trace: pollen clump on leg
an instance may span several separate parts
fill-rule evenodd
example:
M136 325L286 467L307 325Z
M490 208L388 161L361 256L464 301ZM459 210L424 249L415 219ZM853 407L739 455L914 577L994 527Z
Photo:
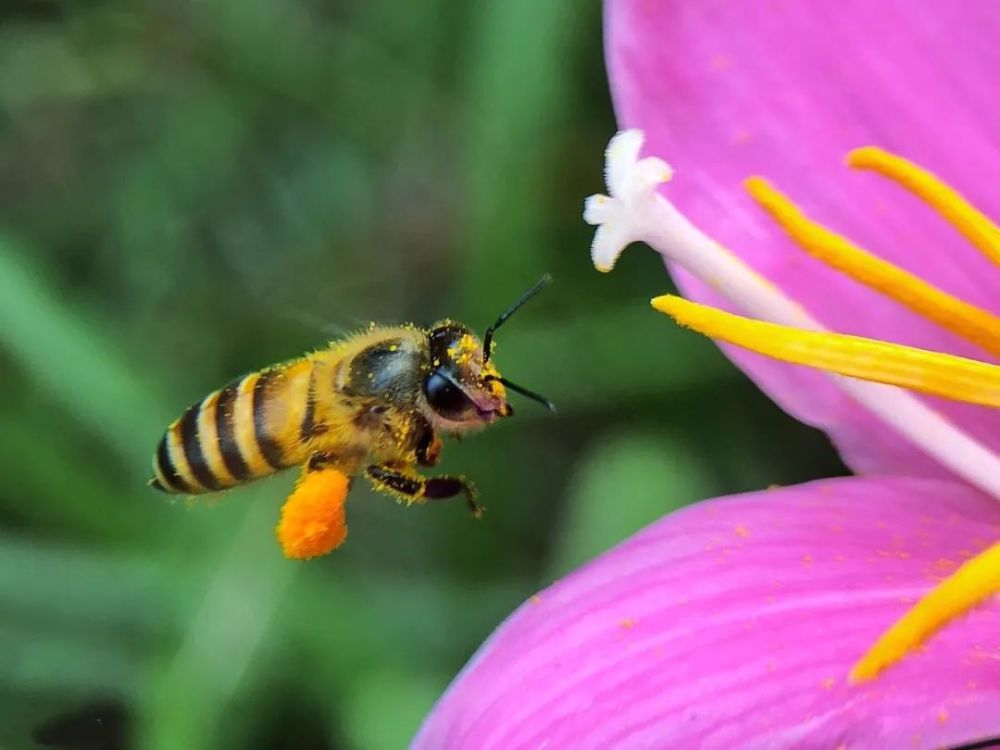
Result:
M349 487L349 478L337 469L326 468L304 472L282 508L280 520L276 528L276 534L286 557L293 559L307 559L327 554L344 542L347 535L345 503Z

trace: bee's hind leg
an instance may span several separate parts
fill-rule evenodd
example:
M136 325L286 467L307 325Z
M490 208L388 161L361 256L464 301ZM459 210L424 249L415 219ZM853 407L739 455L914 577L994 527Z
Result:
M477 501L477 493L474 485L462 476L442 476L426 478L414 473L406 473L384 466L372 465L366 468L366 475L376 490L387 491L410 502L423 502L431 500L443 500L452 498L463 493L468 506L473 515L478 518L483 515L484 509Z
M351 479L348 473L338 465L334 457L324 454L314 454L306 464L294 489L282 507L280 520L275 530L286 557L294 559L306 559L326 554L342 544L347 537L347 525L344 505L351 485Z

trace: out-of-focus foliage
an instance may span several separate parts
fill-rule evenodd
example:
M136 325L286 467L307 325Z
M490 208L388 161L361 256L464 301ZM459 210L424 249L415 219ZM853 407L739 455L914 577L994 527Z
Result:
M838 468L823 439L776 412L707 342L679 331L646 305L669 284L653 254L633 250L610 277L594 273L587 259L591 231L580 219L582 197L600 189L601 150L614 128L603 72L599 7L573 0L415 3L327 0L82 1L16 0L0 8L0 341L3 385L0 514L0 747L31 748L30 732L53 717L83 709L77 732L110 738L85 747L112 747L118 716L128 715L135 748L399 748L470 653L507 612L541 586L664 512L703 497L815 476ZM272 530L292 477L279 477L210 502L171 503L145 486L151 452L162 430L186 405L241 372L297 354L370 320L427 322L450 315L480 328L544 270L557 282L501 333L497 359L505 373L557 401L556 417L519 401L518 418L447 449L443 468L475 478L490 512L476 523L460 503L405 509L357 485L349 504L350 538L333 556L303 564L282 560Z

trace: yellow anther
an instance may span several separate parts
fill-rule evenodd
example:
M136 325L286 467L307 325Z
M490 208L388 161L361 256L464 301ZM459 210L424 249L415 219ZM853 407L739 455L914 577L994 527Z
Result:
M811 220L790 200L761 177L751 177L745 181L745 186L753 198L775 219L791 238L811 255L865 285L897 301L906 307L990 352L1000 356L1000 318L988 312L946 293L910 273L867 252L836 233Z
M926 595L883 634L875 644L851 670L850 679L855 682L871 679L921 645L941 627L957 617L964 614L990 597L1000 592L1000 542L970 560Z
M1000 265L1000 228L968 202L963 196L932 173L903 158L876 147L869 146L850 151L846 160L850 166L874 171L898 183L929 205L995 264Z
M1000 407L1000 367L955 356L848 335L796 329L737 316L672 295L665 295L651 300L654 308L672 317L680 324L709 337L727 342L779 360L865 380L894 385L967 403Z
M1000 366L952 355L819 330L802 330L741 317L669 295L652 300L653 307L700 333L782 361L812 367L843 376L891 385L967 403L1000 409ZM818 260L995 355L1000 355L1000 317L947 293L907 271L877 257L811 219L797 205L762 178L754 176L746 181L746 189L796 243ZM999 542L969 561L925 596L882 635L850 672L851 681L869 680L925 643L937 630L1000 592L1000 546ZM1000 265L1000 228L936 176L902 158L871 146L851 152L846 161L854 167L873 170L895 181L932 207L995 264ZM992 481L995 455L961 433L950 433L951 427L943 417L932 432L935 443L949 433L950 448L933 454L943 456L964 475L969 466L982 462L992 470L976 473L976 484L999 496ZM968 464L952 460L975 452L976 458ZM932 452L933 443L916 441ZM948 720L944 711L937 720ZM872 406L875 413L888 414Z

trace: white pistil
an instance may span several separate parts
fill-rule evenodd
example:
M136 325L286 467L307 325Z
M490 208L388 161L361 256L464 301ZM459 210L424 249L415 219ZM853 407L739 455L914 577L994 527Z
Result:
M585 199L584 220L597 227L592 248L592 260L598 271L609 272L627 245L643 240L666 259L677 264L719 292L745 314L766 321L800 329L820 331L827 330L793 300L717 242L706 236L657 191L659 185L670 180L672 173L664 161L654 157L638 158L644 136L638 129L619 132L606 149L606 181L610 196L595 195ZM966 480L1000 499L1000 457L905 390L835 375L828 375L840 388L925 452Z
M645 219L656 212L657 185L669 181L673 172L666 163L654 156L639 160L638 156L643 140L643 133L637 129L618 133L610 142L606 152L605 180L611 197L596 194L585 200L584 218L587 223L598 226L592 246L592 262L601 272L609 272L623 249L632 242L642 240L653 227L646 227Z

